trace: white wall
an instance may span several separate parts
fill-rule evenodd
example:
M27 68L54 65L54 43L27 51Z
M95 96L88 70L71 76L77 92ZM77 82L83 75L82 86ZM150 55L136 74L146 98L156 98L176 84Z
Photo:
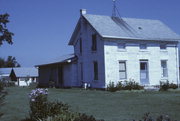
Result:
M125 41L127 42L125 51L120 51L117 46L117 42L122 42L123 40L112 41L106 40L105 43L104 47L105 61L106 84L107 84L111 81L116 82L121 81L123 80L119 80L119 61L122 60L126 60L127 74L127 80L132 79L140 83L140 60L144 59L148 60L149 66L149 79L150 85L158 85L160 80L164 80L161 77L161 60L167 60L168 72L168 78L167 78L170 82L177 83L178 78L178 68L177 63L178 59L177 57L175 44L168 44L167 46L167 50L164 51L160 50L158 42L148 42L147 45L147 51L142 51L139 49L139 45L140 41L134 42L128 42L128 40Z

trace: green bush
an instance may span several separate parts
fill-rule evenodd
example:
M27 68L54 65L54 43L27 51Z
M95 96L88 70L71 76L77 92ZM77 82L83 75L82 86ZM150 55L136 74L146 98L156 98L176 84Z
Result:
M107 90L111 92L116 92L118 90L114 83L115 82L110 82L107 86Z
M85 114L79 114L79 116L75 118L76 119L72 121L105 121L101 119L102 120L97 120L92 116L93 115L89 116Z
M139 85L140 84L134 81L125 81L124 88L123 86L124 90L139 90L144 89L144 87Z
M169 82L168 80L165 82L160 81L160 89L158 90L163 91L167 91L169 89L177 89L178 87L176 84L170 83Z
M177 120L173 120L167 115L161 115L156 118L154 118L149 114L151 113L145 113L143 117L141 118L143 119L138 121L175 121ZM135 120L134 119L134 121L135 121Z
M85 114L78 113L74 113L69 110L69 106L68 105L61 102L48 102L47 99L47 89L35 89L34 91L33 89L29 95L30 101L30 118L27 118L20 121L104 121L102 120L96 120L93 116L89 116Z
M107 86L107 91L114 92L122 90L139 90L144 89L144 87L139 85L138 83L132 80L128 81L125 81L124 84L121 82L119 81L115 86L114 82L110 82Z

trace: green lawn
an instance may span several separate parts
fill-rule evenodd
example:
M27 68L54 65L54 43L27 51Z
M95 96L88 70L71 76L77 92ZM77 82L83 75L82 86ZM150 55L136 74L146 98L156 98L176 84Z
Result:
M104 91L87 90L77 89L49 89L49 93L48 98L52 101L58 100L67 103L71 106L73 111L82 112L86 113L90 115L94 115L98 119L105 119L105 121L132 121L132 119L140 119L144 113L149 112L153 115L156 116L160 114L167 114L174 119L180 120L180 91L160 92L145 92L141 91L137 92L130 92L126 91L113 93ZM5 99L5 105L0 107L0 112L3 112L4 114L0 120L3 121L18 121L28 116L29 109L28 100L28 94L31 89L27 88L14 87L10 88L7 88L8 94Z

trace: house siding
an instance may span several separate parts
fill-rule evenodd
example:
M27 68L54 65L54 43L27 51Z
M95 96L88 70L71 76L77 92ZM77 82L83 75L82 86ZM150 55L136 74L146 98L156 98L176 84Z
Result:
M146 42L147 44L147 50L143 50L145 51L139 49L139 44L142 43L137 41L133 42L128 42L128 40L126 40L126 48L123 52L123 50L118 50L117 43L122 41L124 40L115 41L109 40L105 40L104 44L105 64L105 68L106 84L107 84L111 81L115 82L116 83L119 81L125 81L123 80L119 80L119 62L120 60L124 60L126 61L127 75L127 79L125 80L133 80L141 84L140 79L140 60L148 60L149 73L148 78L149 76L149 84L152 85L159 85L159 81L162 81L169 80L169 81L177 84L178 78L179 78L177 65L178 59L176 52L177 47L175 43L171 43L167 44L167 49L165 50L160 50L159 44L161 43L157 42ZM167 60L168 72L168 78L161 78L161 60Z
M92 88L103 88L105 87L105 83L104 60L104 48L103 43L104 43L102 39L97 35L97 51L93 52L91 49L92 45L92 34L94 34L96 33L92 27L82 18L81 19L81 28L76 39L77 39L77 41L74 47L75 53L77 55L78 59L78 81L82 87L83 83L88 83L90 84ZM94 75L93 62L96 61L98 62L98 75L99 79L98 80L94 80ZM83 80L81 80L81 62L83 65ZM82 40L82 53L80 53L80 41L79 43L80 37Z

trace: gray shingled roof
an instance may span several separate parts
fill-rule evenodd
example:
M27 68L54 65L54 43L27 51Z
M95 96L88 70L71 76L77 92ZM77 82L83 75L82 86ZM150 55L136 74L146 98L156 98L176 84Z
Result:
M64 63L68 62L75 58L75 55L73 54L66 54L68 55L64 55L57 58L51 60L51 61L43 63L43 64L36 65L36 67L49 65L53 64Z
M180 40L180 36L173 32L173 31L160 21L158 20L139 19L131 18L122 18L115 17L113 18L109 16L95 15L86 14L82 16L90 23L90 24L100 35L101 36L105 38L118 38L131 39L150 40L160 40L175 41Z
M30 68L24 67L21 67L17 68L13 68L13 69L15 73L16 77L28 77L26 76L33 77L38 77L38 69L34 67L28 67Z
M12 68L0 68L0 75L4 75L5 74L9 75L11 72Z

